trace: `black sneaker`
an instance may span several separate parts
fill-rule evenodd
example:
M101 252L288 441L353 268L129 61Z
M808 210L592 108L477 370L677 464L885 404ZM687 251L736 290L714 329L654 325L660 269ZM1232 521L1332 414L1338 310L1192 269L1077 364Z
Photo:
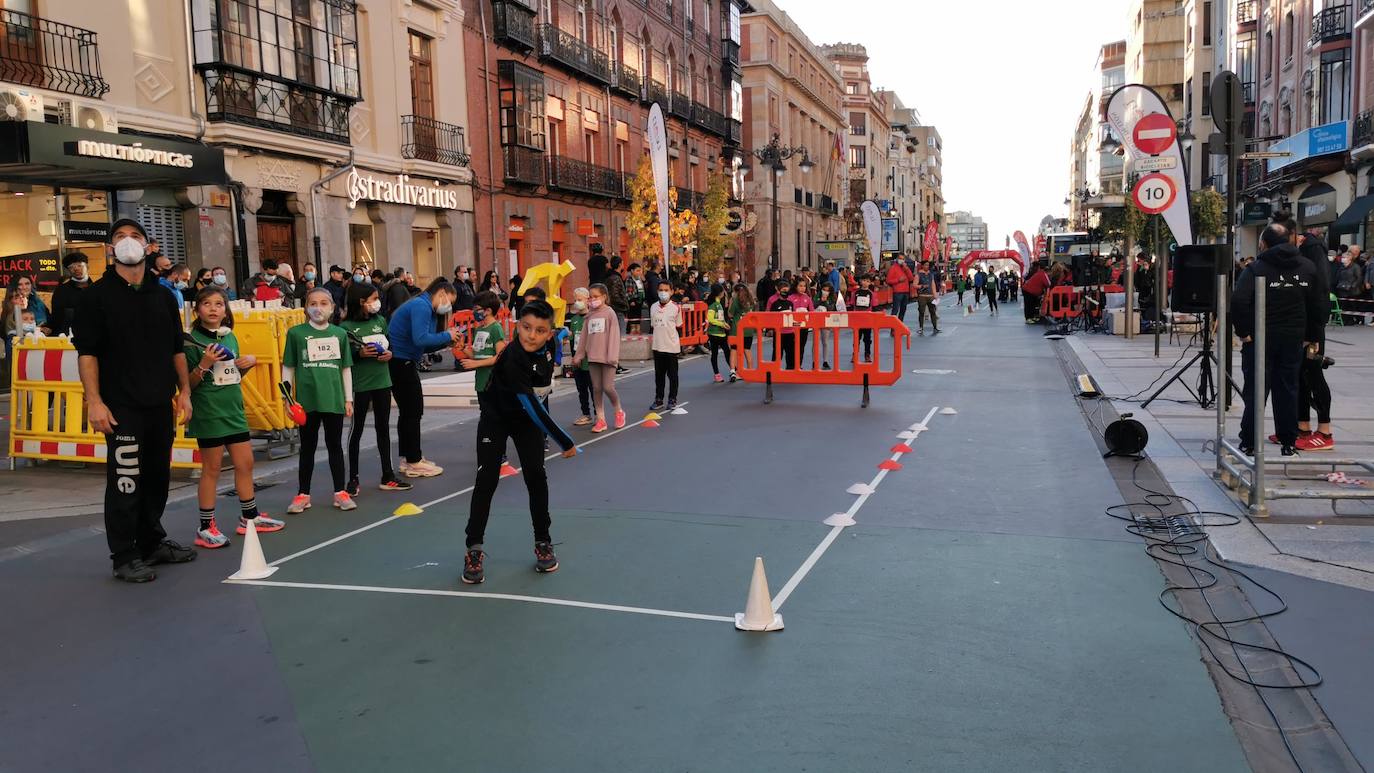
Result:
M170 540L165 539L149 554L142 560L149 565L186 563L196 559L197 555L195 550Z
M355 498L358 496L360 488L360 483L359 478L355 476L350 479L346 485L344 490L348 493L350 497Z
M464 568L461 579L464 584L479 584L484 582L484 573L483 566L485 555L483 551L476 549L471 549L466 552L464 562Z
M932 332L932 335L936 335L940 333L941 332L938 328L934 328Z
M650 411L660 411L664 409L664 403L660 400L655 400L653 404L649 408Z
M407 491L412 489L413 485L393 476L382 481L378 488L382 491Z
M1241 453L1242 453L1248 457L1254 457L1254 447L1242 441L1237 446Z
M552 544L548 542L536 542L534 549L536 558L535 571L539 573L551 573L557 571L559 567L559 562L554 552Z
M1288 445L1283 445L1280 452L1282 457L1298 457L1301 455L1296 448Z
M666 409L670 411L676 409L677 405L677 400L671 398L666 405Z
M616 374L621 375L629 372L629 369L619 365L616 365Z
M132 583L145 583L155 580L157 575L154 570L141 559L135 559L114 568L114 576L121 581Z

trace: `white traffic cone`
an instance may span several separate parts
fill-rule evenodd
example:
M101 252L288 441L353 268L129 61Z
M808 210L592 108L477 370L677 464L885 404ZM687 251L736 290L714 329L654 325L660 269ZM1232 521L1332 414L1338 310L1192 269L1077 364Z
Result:
M823 520L824 525L835 527L847 527L856 525L856 520L847 512L842 513L836 513Z
M749 631L774 631L783 629L783 620L780 614L773 611L762 557L756 557L745 612L735 614L735 625L738 630Z
M270 576L276 572L279 567L268 566L263 553L255 524L251 523L245 532L240 566L239 571L229 577L230 580L259 580Z
M848 494L855 495L873 494L874 490L873 487L865 483L854 483L846 490Z

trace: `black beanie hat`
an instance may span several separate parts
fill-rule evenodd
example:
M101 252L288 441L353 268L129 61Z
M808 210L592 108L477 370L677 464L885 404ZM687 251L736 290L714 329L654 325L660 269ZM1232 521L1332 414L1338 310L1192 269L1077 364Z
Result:
M120 228L126 226L131 226L137 230L142 235L146 241L148 238L145 228L137 221L129 218L121 218L112 224L109 229L107 237L107 242L112 244L115 232Z

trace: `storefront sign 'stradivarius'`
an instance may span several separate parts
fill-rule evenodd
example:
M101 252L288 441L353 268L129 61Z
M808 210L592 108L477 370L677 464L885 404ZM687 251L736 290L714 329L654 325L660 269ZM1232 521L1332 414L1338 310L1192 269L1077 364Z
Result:
M458 191L444 188L436 180L432 185L412 184L408 175L398 175L394 180L378 178L367 174L360 174L355 168L348 177L349 209L355 208L359 201L375 201L445 209L457 209L459 205Z

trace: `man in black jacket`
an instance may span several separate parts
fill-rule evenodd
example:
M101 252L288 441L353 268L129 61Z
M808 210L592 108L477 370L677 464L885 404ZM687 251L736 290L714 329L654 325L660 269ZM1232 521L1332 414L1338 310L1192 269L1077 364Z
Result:
M1268 227L1261 236L1261 252L1254 263L1242 273L1231 300L1235 333L1242 342L1242 364L1245 409L1240 430L1240 447L1248 453L1254 453L1253 419L1255 410L1262 410L1268 391L1273 392L1276 435L1283 456L1295 456L1297 437L1298 373L1303 360L1305 344L1321 338L1320 328L1326 308L1314 265L1299 254L1298 248L1290 243L1288 229L1276 224ZM1266 395L1257 394L1254 387L1255 296L1258 277L1262 277L1266 286L1265 347L1265 373Z
M63 267L71 277L60 284L53 292L48 323L48 334L54 336L70 333L81 292L91 286L86 255L80 252L68 252L63 261Z
M1324 329L1330 313L1323 313L1318 337L1310 340L1305 350L1299 376L1299 388L1298 419L1299 435L1296 446L1299 451L1318 451L1331 450L1334 446L1331 424L1332 393L1325 378L1325 338ZM1328 299L1330 294L1329 284L1330 266L1325 246L1326 240L1317 230L1297 236L1296 242L1301 255L1313 263L1319 285L1318 291L1321 298ZM1311 414L1314 408L1316 412L1318 425L1316 431L1312 431Z
M588 260L588 266L589 284L605 283L605 276L607 272L608 260L604 253L604 247L599 243L593 243L590 247L590 256Z

